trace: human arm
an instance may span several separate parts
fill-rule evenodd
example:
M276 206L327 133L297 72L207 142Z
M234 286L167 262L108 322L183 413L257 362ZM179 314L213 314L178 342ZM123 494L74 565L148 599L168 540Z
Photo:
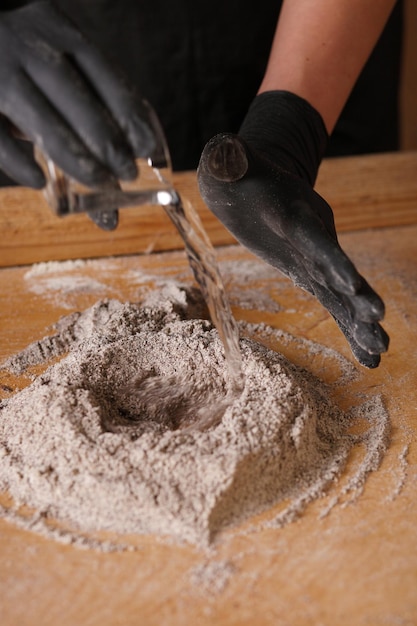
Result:
M212 139L203 151L198 172L200 190L207 205L243 245L290 277L294 283L314 294L333 316L346 337L356 358L366 367L376 367L388 345L388 337L379 323L384 313L383 303L343 252L338 244L331 208L313 189L318 168L326 147L328 134L332 129L361 69L372 49L394 4L393 0L383 0L379 3L362 0L345 0L335 3L330 0L287 0L283 5L265 78L237 136L225 133Z
M280 14L268 64L259 92L275 90L287 90L307 100L321 115L330 135L346 101L364 65L373 49L397 0L337 0L337 4L332 0L284 0Z

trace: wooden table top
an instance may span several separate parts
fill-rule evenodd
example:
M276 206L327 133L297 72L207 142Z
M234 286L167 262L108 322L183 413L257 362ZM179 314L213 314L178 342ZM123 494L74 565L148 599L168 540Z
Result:
M188 545L176 545L152 536L137 537L136 551L109 554L62 545L0 520L0 612L2 626L115 626L160 625L283 626L380 626L417 624L417 364L417 246L417 153L341 159L325 163L317 186L334 207L342 246L386 302L387 313L384 325L391 337L391 346L378 369L369 371L357 366L358 378L341 387L335 397L345 408L381 393L392 423L391 443L379 469L368 477L364 491L350 505L337 505L325 518L321 514L355 470L355 455L351 458L338 484L332 485L324 496L310 505L299 520L282 528L263 528L262 522L274 515L276 508L223 533L210 553ZM126 223L115 234L102 233L83 216L60 221L49 214L39 193L11 188L0 192L0 222L7 235L1 241L0 300L0 361L45 335L49 326L62 315L88 307L100 298L136 299L139 285L177 277L192 282L191 271L170 224L152 211L125 210ZM322 306L238 246L195 197L195 202L213 241L219 246L217 254L237 319L265 323L288 333L333 349L353 363L346 342ZM274 347L328 381L337 377L334 358L312 361L295 340ZM26 264L39 261L90 257L89 262L56 264L34 272ZM179 174L179 184L196 195L194 173ZM73 278L77 288L68 288L69 281L52 279ZM8 376L3 373L0 383L7 386ZM248 300L257 302L257 307L247 306ZM244 277L246 264L252 269Z
M130 208L120 211L120 224L116 231L109 233L103 232L84 215L78 215L57 219L49 210L41 192L20 188L0 189L0 267L33 263L43 261L155 252L182 248L182 242L163 210L158 207ZM385 154L324 160L321 166L316 187L333 208L338 231L342 232L360 229L415 224L417 219L415 199L417 195L417 152L399 152L394 154ZM193 202L214 245L231 244L234 240L221 224L206 208L199 195L194 171L176 174L175 181L178 190Z

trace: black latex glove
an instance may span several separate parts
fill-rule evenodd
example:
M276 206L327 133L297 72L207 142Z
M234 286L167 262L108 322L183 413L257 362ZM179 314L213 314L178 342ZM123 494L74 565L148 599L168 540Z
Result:
M30 140L35 143L65 172L88 186L96 186L113 179L133 179L136 175L135 156L149 156L156 142L146 120L147 113L141 101L106 63L97 51L68 19L49 1L43 0L26 4L20 8L0 12L0 168L22 185L41 189L45 183L43 173L31 155L15 137L15 126Z
M388 348L388 336L378 322L384 317L384 303L359 273L338 244L332 210L325 200L313 190L318 168L326 147L327 133L321 117L306 101L288 92L274 91L263 93L255 98L238 135L223 133L210 140L203 151L198 170L198 180L201 194L210 210L217 216L240 243L268 263L279 269L297 285L316 296L334 318L345 335L355 356L362 365L372 368L380 363L380 354Z

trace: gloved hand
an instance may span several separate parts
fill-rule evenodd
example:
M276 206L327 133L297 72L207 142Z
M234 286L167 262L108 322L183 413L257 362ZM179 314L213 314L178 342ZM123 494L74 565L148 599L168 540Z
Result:
M68 19L48 0L24 3L20 8L0 12L0 168L22 185L41 189L46 182L41 169L16 138L15 128L37 145L66 173L88 186L96 186L117 179L133 179L137 174L134 157L149 156L155 148L155 140L148 122L148 111L146 106L105 62L97 51Z
M279 269L297 285L314 295L332 315L348 340L353 353L362 365L373 369L380 363L380 354L388 348L388 336L379 323L384 314L384 303L359 273L338 244L332 210L323 198L314 191L313 186L327 142L327 132L321 117L306 101L293 94L283 91L271 91L258 95L253 102L238 135L226 133L215 136L204 148L198 169L198 181L201 194L209 209L217 216L240 243L268 263Z

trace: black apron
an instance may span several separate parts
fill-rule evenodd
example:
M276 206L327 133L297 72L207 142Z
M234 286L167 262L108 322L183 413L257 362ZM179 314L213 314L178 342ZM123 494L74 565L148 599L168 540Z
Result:
M160 118L168 140L175 170L196 168L203 146L214 134L224 131L236 132L261 82L266 66L279 13L280 0L260 0L254 3L243 0L178 0L174 2L162 0L59 0L59 4L112 61L120 66L154 107ZM343 155L398 150L398 96L400 72L402 28L402 7L399 1L343 112L330 141L328 155Z

